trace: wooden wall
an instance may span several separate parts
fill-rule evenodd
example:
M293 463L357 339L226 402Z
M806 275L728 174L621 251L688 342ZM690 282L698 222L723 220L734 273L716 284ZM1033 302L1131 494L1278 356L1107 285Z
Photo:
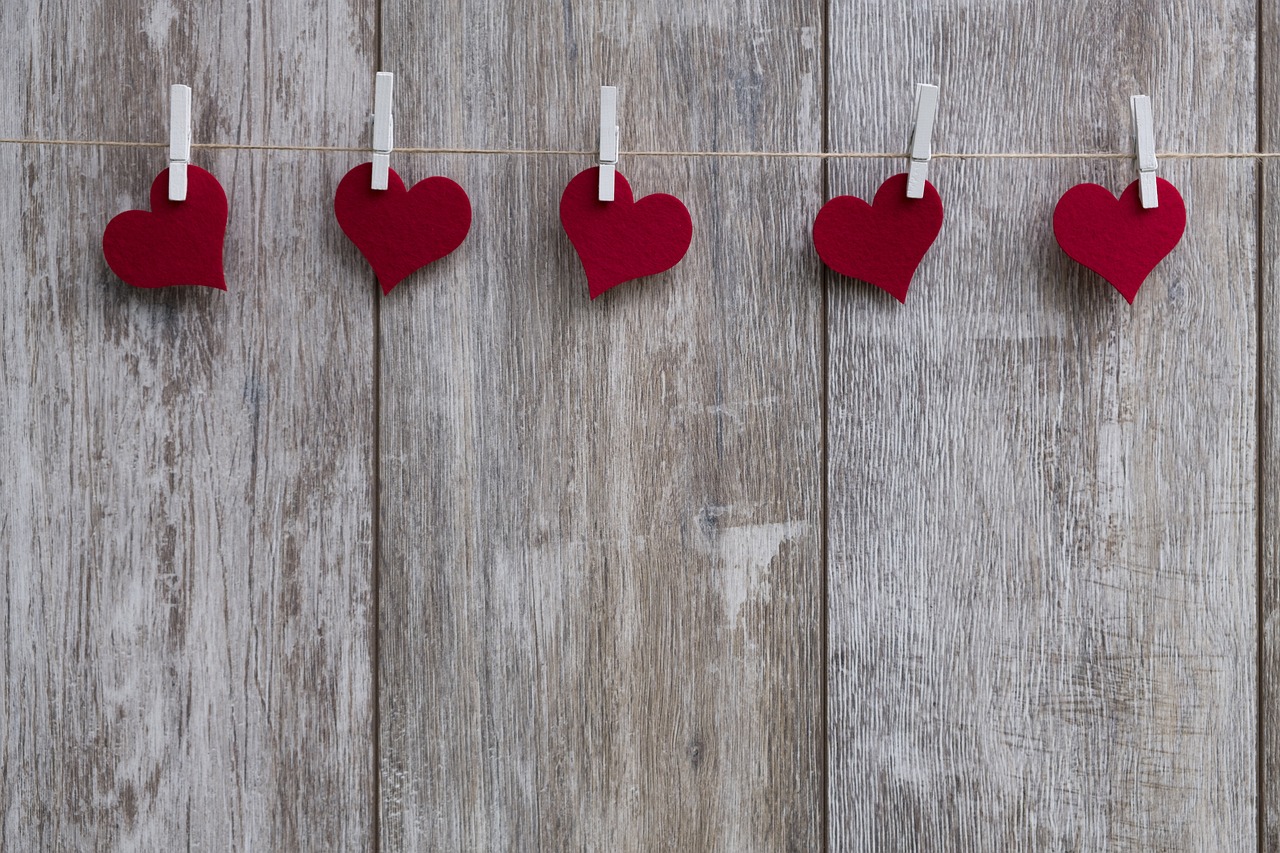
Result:
M332 190L362 153L204 149L195 155L228 189L227 291L133 291L106 269L99 240L111 215L144 204L164 149L0 144L0 569L5 595L0 713L0 847L6 850L1279 850L1279 587L1272 351L1276 168L1253 159L1163 159L1160 170L1187 198L1188 233L1132 305L1059 251L1049 225L1056 198L1082 180L1119 189L1135 177L1130 160L938 159L930 172L949 217L904 306L872 287L824 271L808 238L813 215L832 194L870 196L901 160L626 156L627 150L896 151L905 147L915 81L941 84L938 152L1128 152L1130 94L1151 93L1161 151L1250 152L1280 136L1277 2L1100 2L749 0L718 4L367 0L37 0L0 6L0 137L163 141L169 82L193 86L197 143L364 147L375 69L397 72L397 143L421 148L592 149L599 84L619 85L624 170L638 193L676 192L694 216L694 245L677 269L591 300L556 213L560 190L590 156L394 154L407 181L448 174L469 190L476 218L466 244L385 296L332 217Z

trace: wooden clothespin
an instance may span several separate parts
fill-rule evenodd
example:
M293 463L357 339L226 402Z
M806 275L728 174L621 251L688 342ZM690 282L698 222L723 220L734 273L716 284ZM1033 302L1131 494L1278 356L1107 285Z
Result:
M1144 209L1158 208L1157 165L1155 150L1152 107L1148 95L1136 95L1131 97L1131 110L1134 126L1136 158L1138 162L1141 204Z
M600 106L599 165L598 201L614 201L614 196L616 170L619 154L620 136L617 124L617 89L613 86L600 86Z
M939 90L938 86L930 84L918 84L916 88L915 111L915 121L909 143L909 155L910 159L906 194L908 198L919 199L924 197L924 191L928 176L928 168L932 153L931 148L931 140L937 107Z
M190 159L192 125L191 112L191 87L180 84L175 84L170 86L170 129L168 182L168 200L173 201L185 201L187 194L187 169Z
M375 101L373 118L372 167L372 176L371 189L376 190L387 190L390 164L389 158L393 149L394 125L392 110L392 100L394 84L394 74L389 72L377 72L375 80Z

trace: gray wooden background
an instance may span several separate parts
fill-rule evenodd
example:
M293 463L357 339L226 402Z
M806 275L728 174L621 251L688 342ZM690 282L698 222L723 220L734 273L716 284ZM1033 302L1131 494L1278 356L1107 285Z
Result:
M331 215L332 191L361 153L197 150L231 198L226 258L230 291L133 291L105 268L99 239L111 215L144 204L163 149L0 145L0 563L4 586L0 807L3 850L1280 850L1277 697L1280 509L1264 487L1280 475L1270 416L1277 392L1270 247L1280 236L1276 167L1248 159L1162 161L1189 205L1188 233L1131 306L1057 249L1049 221L1059 194L1081 180L1123 188L1136 174L1126 160L937 160L931 172L949 216L903 307L870 286L823 272L808 238L813 215L831 194L870 195L903 162L626 156L628 150L895 151L904 149L917 80L942 85L936 149L948 152L1129 152L1129 94L1151 93L1161 151L1265 151L1280 123L1280 2L748 0L721 3L456 0L17 0L0 4L0 136L49 139L164 141L169 83L193 85L196 142L364 147L375 69L397 71L397 142L418 147L592 149L598 84L619 85L624 169L639 194L677 192L695 219L693 248L675 270L592 301L556 214L560 190L589 156L394 155L407 181L444 173L469 190L476 216L468 242L385 297Z

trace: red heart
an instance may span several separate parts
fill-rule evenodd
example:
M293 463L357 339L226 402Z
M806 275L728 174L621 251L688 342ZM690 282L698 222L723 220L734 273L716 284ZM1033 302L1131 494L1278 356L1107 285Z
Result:
M469 231L472 215L469 199L463 188L451 179L437 176L422 180L406 191L403 181L394 170L389 170L387 190L371 189L372 163L363 163L350 170L339 183L334 200L334 211L341 228L373 268L385 295L412 272L451 253L461 245Z
M825 204L816 217L813 228L813 240L819 255L825 264L841 274L876 285L904 303L913 274L939 233L943 219L943 210L939 194L931 183L926 182L923 199L911 199L906 196L907 174L902 172L885 180L877 191L871 205L854 196L837 196Z
M1105 187L1091 183L1079 184L1067 190L1054 209L1053 226L1056 239L1068 256L1107 279L1131 305L1145 279L1160 261L1176 246L1185 230L1186 216L1185 204L1178 190L1167 181L1157 178L1158 208L1144 209L1141 205L1138 180L1129 185L1117 200Z
M181 202L168 200L168 168L161 172L154 180L150 190L150 211L131 210L120 213L109 222L102 238L104 256L110 268L125 282L138 288L156 288L183 285L206 286L226 291L222 257L228 214L228 204L225 192L215 177L201 168L189 165L187 169L187 199Z
M614 202L598 201L598 167L592 167L576 175L565 188L560 203L560 216L563 227L580 259L587 277L591 299L626 281L663 272L675 266L686 254L692 239L692 222L688 210L678 198L668 194L652 194L635 203L629 183L620 171L616 173Z

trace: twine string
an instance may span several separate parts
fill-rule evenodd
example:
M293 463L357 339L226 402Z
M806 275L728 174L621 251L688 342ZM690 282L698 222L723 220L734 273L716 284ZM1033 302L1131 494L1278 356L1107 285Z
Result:
M701 151L678 150L656 151L624 151L626 157L743 158L873 159L900 159L909 156L906 152ZM1041 152L935 152L932 159L987 160L1011 159L1040 160L1122 160L1135 159L1133 154L1099 152L1057 153ZM526 149L398 147L393 152L403 154L542 156L572 156L595 157L596 151L561 149ZM192 143L191 149L341 153L370 153L368 147L250 144L226 143ZM168 143L100 140L0 138L0 144L26 146L75 146L129 148L168 148ZM1182 159L1258 160L1280 158L1280 152L1157 152L1157 158Z

